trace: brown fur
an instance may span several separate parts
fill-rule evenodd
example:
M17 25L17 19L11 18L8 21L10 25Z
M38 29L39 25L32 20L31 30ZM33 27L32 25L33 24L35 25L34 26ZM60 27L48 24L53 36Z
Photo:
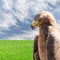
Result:
M34 47L33 52L33 60L40 60L38 50L38 36L35 36L34 42L34 46L33 49Z
M43 12L42 12L36 15L34 19L34 23L32 25L35 29L35 27L39 27L39 31L38 44L38 48L37 49L39 54L39 58L42 60L60 60L60 37L57 36L60 36L59 33L57 26L56 21L52 14L49 12L45 12L47 11ZM35 46L34 48L36 48ZM35 44L34 43L34 45L35 45ZM37 60L38 60L38 59L37 58Z

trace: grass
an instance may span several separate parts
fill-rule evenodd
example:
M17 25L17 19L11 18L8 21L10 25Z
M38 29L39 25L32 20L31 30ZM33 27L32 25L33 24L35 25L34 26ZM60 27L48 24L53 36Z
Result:
M33 50L32 51L33 47L33 41L31 40L0 40L0 60L33 60L32 56L33 58L32 54L33 55L32 53L34 52L32 52Z

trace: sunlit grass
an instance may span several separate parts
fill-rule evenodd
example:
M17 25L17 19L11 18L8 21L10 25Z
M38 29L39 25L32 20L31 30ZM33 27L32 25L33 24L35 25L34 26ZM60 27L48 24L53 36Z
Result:
M33 40L0 40L0 60L33 60L32 56L33 57L32 55L34 54L32 54L33 52L32 53L33 49L32 51L33 47Z

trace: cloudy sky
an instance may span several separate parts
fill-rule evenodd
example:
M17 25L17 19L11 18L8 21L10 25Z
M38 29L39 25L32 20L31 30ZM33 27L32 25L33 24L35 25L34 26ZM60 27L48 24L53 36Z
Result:
M60 0L0 0L0 39L5 40L7 39L11 40L15 40L13 39L18 40L25 39L26 41L26 39L30 40L34 38L33 37L37 34L38 34L38 29L32 30L30 26L31 26L31 23L34 17L38 12L43 11L48 11L52 12L56 19L58 24L59 29L60 28L59 24L60 26Z

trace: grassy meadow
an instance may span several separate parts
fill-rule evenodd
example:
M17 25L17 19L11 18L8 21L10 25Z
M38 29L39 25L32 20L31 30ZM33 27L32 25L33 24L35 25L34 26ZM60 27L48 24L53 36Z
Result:
M0 40L0 60L33 60L33 55L32 57L33 53L33 40Z

